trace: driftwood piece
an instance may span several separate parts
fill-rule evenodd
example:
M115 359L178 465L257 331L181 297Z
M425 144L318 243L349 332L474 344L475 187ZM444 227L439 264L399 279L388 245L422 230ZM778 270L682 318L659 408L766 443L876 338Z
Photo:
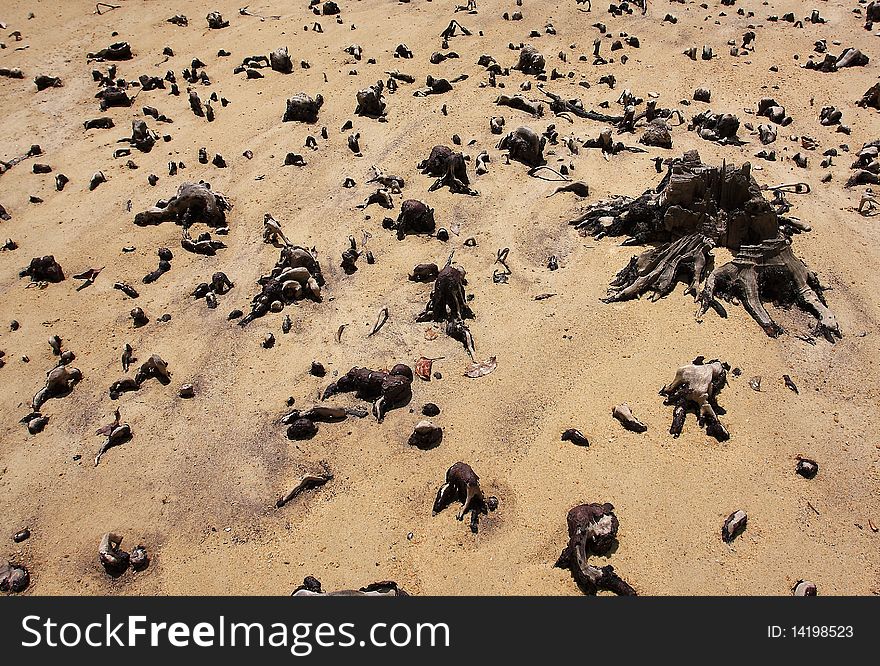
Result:
M264 220L263 241L278 246L280 239L286 247L292 245L284 233L279 222L269 213L264 214Z
M128 568L130 561L130 557L129 553L121 549L121 545L123 537L112 532L108 532L103 535L99 545L98 552L99 560L109 575L114 576L120 575Z
M570 192L579 197L585 197L589 196L589 185L581 181L576 181L556 188L551 194L547 195L548 198L553 196L559 193Z
M214 11L209 13L206 18L209 28L214 29L221 29L229 26L229 21L224 20L222 16L219 12Z
M102 111L106 110L111 107L130 107L132 103L133 99L129 97L125 89L113 86L107 86L99 91L95 96L100 100L100 107Z
M806 69L815 70L826 73L831 73L836 72L843 68L857 66L866 66L869 62L869 57L856 48L846 48L838 57L826 52L823 61L818 61L810 59L802 66Z
M96 455L94 461L94 466L97 467L102 456L111 448L131 440L132 436L132 432L129 424L121 423L120 411L118 407L115 411L115 417L113 422L97 430L95 435L102 435L108 437Z
M588 139L582 142L583 148L597 148L601 149L604 156L613 155L623 152L627 152L642 153L647 151L640 148L626 145L619 141L615 142L613 139L613 133L611 128L603 128L600 132L598 137L594 139Z
M72 389L82 378L82 373L79 369L71 367L67 365L58 365L47 373L45 385L34 395L31 405L34 412L38 412L43 404L48 400L52 398L59 398L65 396L70 393Z
M109 47L102 49L94 53L87 53L87 60L108 61L123 61L132 59L133 56L130 44L124 41L111 44Z
M533 102L521 95L517 94L512 96L504 95L500 95L495 101L495 105L507 106L516 110L520 110L528 113L537 118L543 116L543 105L538 103ZM493 127L493 133L501 133L495 132Z
M619 522L615 514L613 505L609 503L600 504L591 503L575 506L568 512L567 521L569 541L553 566L570 570L572 577L585 594L594 595L601 590L607 590L619 595L631 596L636 595L635 590L615 573L613 566L609 565L600 568L588 563L590 554L605 555L614 547L619 526Z
M792 589L792 596L817 596L817 588L816 584L810 581L801 579L796 582Z
M140 151L146 153L150 152L159 138L157 133L149 129L145 121L137 119L132 121L132 137L121 140L129 143Z
M134 379L138 387L145 381L150 378L156 378L161 384L166 385L170 384L171 380L171 374L168 369L167 362L158 355L153 353L139 368Z
M394 204L392 196L392 190L389 188L383 187L370 194L364 202L357 205L357 208L362 210L367 208L370 204L377 204L389 210L394 208ZM394 221L391 219L391 224L388 228L396 228Z
M409 280L417 282L433 282L437 277L440 271L436 263L423 263L415 266L412 272L409 276Z
M121 5L114 5L102 2L98 2L96 5L96 10L94 13L98 15L101 15L110 11L121 8Z
M38 91L42 91L51 88L63 87L63 81L58 77L53 77L45 75L39 75L34 78L34 83Z
M276 502L276 507L280 508L294 499L303 492L323 486L334 478L332 473L326 463L322 462L323 473L317 474L308 474L302 477L298 483L288 492L279 498Z
M404 179L398 175L386 174L377 166L373 165L370 170L372 174L366 183L378 183L389 190L392 194L400 194L405 184Z
M388 321L389 315L389 311L387 307L383 307L377 315L377 319L371 331L366 337L371 337L380 331L384 324Z
M590 206L571 223L584 233L599 238L606 236L629 236L624 245L652 243L656 246L632 259L611 283L605 302L623 301L650 292L654 299L667 296L682 277L690 282L686 293L691 293L699 303L698 317L711 307L726 315L718 299L730 300L736 297L769 336L778 336L783 330L764 309L763 298L784 306L796 304L817 317L816 331L832 341L840 335L839 326L832 312L827 308L817 276L793 254L789 236L793 229L787 219L777 214L754 179L748 162L739 168L725 164L719 168L703 164L695 150L672 162L667 173L658 185L637 198L615 197ZM716 247L728 248L734 255L733 261L713 269L712 250Z
M869 88L863 95L861 99L856 102L856 105L865 108L872 108L880 110L880 81Z
M440 445L443 435L443 429L427 420L421 420L414 428L414 430L408 440L408 444L423 450L429 450L435 448Z
M29 573L26 567L21 565L11 564L4 559L0 559L0 591L17 593L23 591L28 587L30 580Z
M561 441L569 441L578 446L589 446L589 439L578 429L571 428L564 431L561 436Z
M623 403L612 408L612 416L616 419L628 430L638 433L642 433L648 430L647 426L633 415L631 409L627 403Z
M34 143L25 154L11 158L9 161L4 160L0 160L0 174L4 173L17 164L31 157L42 155L42 150L40 146Z
M737 135L740 124L739 119L734 115L729 113L717 114L710 111L705 111L693 117L688 129L696 132L702 138L706 140L716 142L722 145L740 145L744 143Z
M746 512L742 510L738 510L728 516L722 527L722 540L726 543L731 543L746 527L748 518Z
M470 36L472 33L457 21L452 19L445 30L441 33L441 37L445 40L455 36L459 33L465 36Z
M426 83L425 87L415 91L412 96L419 97L425 97L431 95L444 94L453 91L453 84L459 82L468 78L468 75L464 74L450 80L450 79L434 77L429 74L426 78Z

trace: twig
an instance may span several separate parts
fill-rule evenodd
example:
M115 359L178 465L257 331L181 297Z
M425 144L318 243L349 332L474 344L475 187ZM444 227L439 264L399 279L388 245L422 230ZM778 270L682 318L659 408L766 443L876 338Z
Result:
M539 178L543 180L559 180L568 182L571 181L571 178L560 173L551 167L544 165L534 167L528 171L528 175L534 177ZM540 170L544 169L548 170L560 178L557 179L546 178L537 174Z
M239 9L240 14L259 18L261 21L265 21L267 19L279 20L281 17L277 15L274 15L266 17L249 11L248 8L250 6L246 6Z
M807 504L810 509L815 512L815 513L818 517L820 514L818 510L808 501L807 500Z
M375 324L372 331L368 335L367 337L370 337L379 331L384 325L387 321L389 317L389 311L387 307L383 307L380 311Z
M96 4L96 10L94 13L98 15L103 15L101 14L106 13L115 9L121 8L121 6L113 5L106 3L100 2ZM108 8L103 12L101 11L101 7Z
M340 344L343 333L343 332L347 324L341 324L338 329L336 335L336 342Z
M809 183L799 182L796 183L789 183L772 186L765 185L761 187L762 190L767 191L780 191L788 193L801 194L809 194L811 190Z

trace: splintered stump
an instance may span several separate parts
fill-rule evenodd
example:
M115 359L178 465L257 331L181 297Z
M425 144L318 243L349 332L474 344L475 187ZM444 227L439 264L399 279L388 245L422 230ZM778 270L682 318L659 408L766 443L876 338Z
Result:
M511 132L500 141L497 147L502 150L507 150L509 158L523 163L528 166L535 167L545 164L543 152L546 142L546 138L539 135L528 127L520 127Z
M598 567L588 562L589 555L607 555L615 544L619 523L611 503L591 503L575 506L568 512L567 521L569 540L554 566L570 570L573 579L585 594L594 595L601 590L607 590L619 595L629 596L636 595L635 590L615 573L613 566Z
M570 223L583 232L597 238L608 236L628 236L623 245L651 243L654 247L633 258L611 282L605 302L624 301L649 292L654 300L668 295L681 279L689 282L688 290L699 304L697 316L701 318L710 307L724 317L726 313L720 301L739 301L769 336L775 337L784 332L763 307L766 300L786 308L796 304L816 318L815 334L822 334L831 342L841 336L837 320L826 304L818 277L792 252L790 235L803 227L776 213L752 175L750 165L713 167L702 163L697 151L689 151L681 158L673 160L667 173L656 187L635 198L619 196L592 205ZM713 249L717 247L729 248L734 258L720 267L714 267Z
M422 173L436 177L437 179L428 190L433 191L448 185L451 192L471 195L475 195L478 193L470 187L470 180L467 173L465 157L462 153L454 151L447 146L437 145L432 150L428 158L419 163L418 167Z
M30 277L32 282L47 282L58 283L65 279L62 267L58 264L53 255L45 255L47 256L33 258L28 266L19 273L19 277Z
M388 410L408 404L412 397L411 387L414 377L412 369L404 364L396 364L390 371L376 370L355 366L326 388L322 396L322 401L341 393L355 392L357 398L373 402L372 411L377 420L381 422Z
M474 318L474 313L468 305L464 289L466 282L464 269L450 264L439 271L435 280L429 300L424 310L417 318L418 322L439 321L446 321L446 334L462 343L473 360L475 349L472 335L464 320Z
M390 226L396 230L398 240L402 240L409 234L434 233L435 229L434 209L429 206L423 201L411 199L402 201L401 210L397 219Z
M540 53L531 45L525 45L520 52L518 62L513 68L527 74L539 74L543 72L545 68L545 57Z
M356 95L357 105L355 113L359 115L377 118L384 116L386 112L386 105L383 96L384 85L381 80L376 82L373 86L358 91Z
M285 113L282 119L285 122L297 121L311 124L317 122L319 111L324 102L323 96L318 94L314 99L305 93L298 93L287 100Z
M717 396L727 383L727 372L731 366L716 359L705 363L703 356L695 358L693 363L678 368L672 383L662 388L660 394L666 396L665 405L674 407L672 421L669 431L676 439L681 435L688 411L696 412L699 424L706 427L706 433L720 441L726 441L731 436L718 418L719 413L726 413L717 403Z
M493 496L485 497L479 483L479 478L470 465L458 461L447 470L444 484L439 488L432 509L432 515L436 515L454 502L461 502L461 508L456 516L459 521L463 520L466 515L470 513L470 528L473 533L478 533L479 515L486 515L497 508L498 500Z
M285 245L281 250L279 259L269 274L263 276L258 280L261 290L251 300L251 311L238 322L239 326L245 326L255 319L263 316L270 311L279 312L287 305L308 297L316 301L321 302L321 288L326 284L313 250L294 245Z
M146 226L160 224L165 221L172 220L186 227L198 222L202 222L212 227L221 227L226 225L225 212L233 208L221 194L212 191L204 184L183 183L178 189L176 195L166 202L161 201L154 207L139 213L135 216L134 223L139 226Z

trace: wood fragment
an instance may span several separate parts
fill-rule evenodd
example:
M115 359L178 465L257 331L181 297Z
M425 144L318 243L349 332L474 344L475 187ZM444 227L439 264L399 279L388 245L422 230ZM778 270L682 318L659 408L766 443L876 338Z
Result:
M471 363L465 370L464 375L470 378L477 378L485 376L491 373L496 369L497 365L496 357L493 356L485 361Z
M325 462L320 463L324 471L322 474L305 474L293 489L278 499L276 503L276 508L280 508L294 499L302 492L320 487L324 485L329 481L333 479L333 475L330 471L328 466Z

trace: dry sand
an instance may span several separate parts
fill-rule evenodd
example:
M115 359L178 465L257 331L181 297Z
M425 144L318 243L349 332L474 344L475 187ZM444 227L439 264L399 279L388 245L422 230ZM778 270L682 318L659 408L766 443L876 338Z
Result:
M799 577L814 580L823 596L880 593L880 518L878 420L880 289L877 220L853 212L861 189L845 190L851 154L836 158L831 183L822 185L821 150L844 143L855 149L879 136L880 115L853 103L877 78L880 45L848 2L740 1L732 7L652 1L648 16L611 17L602 1L584 14L573 1L479 1L479 14L452 13L457 0L341 0L343 23L322 16L323 34L302 30L315 20L304 1L251 3L250 10L279 20L238 15L239 1L111 0L122 7L96 17L92 1L5 0L0 66L23 68L25 80L0 79L0 157L8 159L38 142L55 173L35 176L29 159L0 177L0 201L13 217L0 228L20 249L0 254L0 346L8 363L0 371L0 555L28 565L32 594L287 594L310 573L332 590L391 578L413 594L579 595L567 571L551 568L566 540L565 512L579 502L612 502L620 520L619 547L607 560L642 595L786 595ZM608 282L634 252L614 239L581 238L567 223L585 204L615 193L638 194L659 181L650 159L696 148L707 163L753 161L759 183L809 182L814 194L791 198L796 214L814 227L794 239L795 252L832 287L827 296L845 334L841 342L809 345L792 335L769 339L740 306L697 323L683 284L665 300L602 304ZM575 75L546 85L593 108L627 88L673 108L701 85L712 88L712 103L681 107L688 117L705 108L745 115L764 96L774 96L795 119L773 147L787 159L800 148L788 136L807 134L820 141L807 170L751 158L761 145L753 135L743 147L719 147L680 127L673 129L674 149L602 159L600 151L554 149L590 187L590 198L545 197L556 185L529 177L520 164L505 165L487 118L503 114L510 130L522 125L594 138L602 123L538 118L492 104L499 92L514 94L528 77L512 71L502 90L478 86L487 76L475 61L486 52L508 67L518 58L507 44L535 43L552 66ZM308 406L333 377L355 365L387 367L433 356L443 379L415 383L413 401L378 424L370 418L323 425L313 440L291 443L278 422L289 396ZM429 342L415 320L431 288L405 279L415 263L444 262L451 249L468 272L478 356L498 358L497 371L479 380L463 377L467 353L445 334ZM260 239L265 212L271 212L294 243L316 247L328 282L323 303L304 302L240 329L224 315L247 304L279 253ZM679 366L702 354L744 369L720 395L731 440L719 445L690 419L679 440L667 434L671 412L657 393ZM234 202L226 248L211 258L182 250L178 225L136 228L132 214L202 178ZM441 226L461 225L449 244L412 235L401 242L380 226L385 210L355 208L373 189L364 182L373 163L406 179L405 196L429 201ZM130 41L136 58L119 64L119 77L176 72L184 94L143 92L132 107L100 112L87 54L118 40ZM473 536L451 508L432 518L430 505L450 463L469 462L501 504ZM486 148L493 159L488 174L474 179L478 198L426 190L433 181L415 168L435 144L449 144L455 132L472 158ZM18 422L55 360L45 339L59 334L85 376L69 397L47 402L48 427L34 437ZM123 374L118 359L127 341L142 361L155 352L168 361L174 380L167 388L153 381L113 402L106 389ZM147 572L109 579L96 560L97 541L112 528L129 549L143 542L155 558ZM145 155L133 150L136 171L111 156L146 103L175 120L147 125L174 138ZM388 97L388 123L354 116L355 92L397 68L418 78ZM213 90L231 101L210 124L190 113L180 73L195 56L206 62L212 86L196 86L204 100ZM799 68L819 38L867 52L871 64L829 75ZM577 60L592 51L595 21L639 37L642 48L626 47L605 67ZM231 72L244 56L267 52L287 44L296 70L251 81ZM443 445L426 453L405 444L424 402L439 404ZM103 440L94 434L118 405L135 432L133 441L110 451L96 469L90 462ZM273 500L324 459L337 475L330 484L276 511ZM317 126L281 122L287 96L301 91L326 97ZM338 266L347 236L369 231L376 262L347 277ZM17 271L43 254L55 254L69 279L31 290ZM214 311L188 293L219 269L236 283ZM449 44L461 57L433 66L427 61L452 17L474 32ZM427 74L450 77L470 75L447 96L412 97ZM610 416L611 406L625 400L650 429L643 436L626 432ZM750 515L747 531L729 546L719 539L723 518L740 507ZM152 285L139 284L164 245L174 250L173 269ZM819 125L818 109L832 103L843 109L851 137ZM806 16L815 5L829 23L801 27L765 21L770 14ZM731 58L727 40L739 40L750 22L758 26L755 53ZM509 246L510 283L492 284L494 253ZM797 453L817 459L821 472L810 482L793 473ZM350 117L360 135L364 158L352 157L340 128ZM106 265L93 287L77 292L72 273ZM565 428L578 427L590 437L589 449L559 440ZM32 78L41 73L62 77L65 87L37 92ZM200 146L225 156L229 169L197 163ZM710 44L720 57L693 63L681 51ZM806 331L806 317L771 310L794 333ZM84 119L112 116L116 128L83 132ZM152 322L133 330L127 312L139 304ZM126 279L142 292L135 303L111 287ZM366 337L383 305L392 316L379 335ZM302 146L323 125L330 134L315 153ZM216 9L232 24L209 31L204 16ZM288 150L304 154L306 168L280 166ZM308 375L311 360L323 361L330 374L322 380ZM416 53L412 61L391 57L401 41ZM109 181L89 193L88 180L100 168ZM365 49L360 63L342 50L355 42ZM34 536L19 545L10 536L26 525ZM615 91L596 83L605 72L618 77ZM189 15L189 28L165 22L176 12ZM169 178L167 161L182 160L188 168ZM194 400L176 397L183 383L195 384ZM62 193L53 190L58 171L72 180ZM273 350L259 345L268 330L278 338ZM783 373L799 384L799 396L783 386ZM286 313L295 321L290 335L279 332ZM560 256L560 271L545 269L550 254ZM764 377L761 393L748 387L752 375ZM667 11L679 16L677 25L659 23ZM753 20L735 15L739 6L757 13ZM520 8L524 21L501 19ZM346 175L359 186L342 189Z

